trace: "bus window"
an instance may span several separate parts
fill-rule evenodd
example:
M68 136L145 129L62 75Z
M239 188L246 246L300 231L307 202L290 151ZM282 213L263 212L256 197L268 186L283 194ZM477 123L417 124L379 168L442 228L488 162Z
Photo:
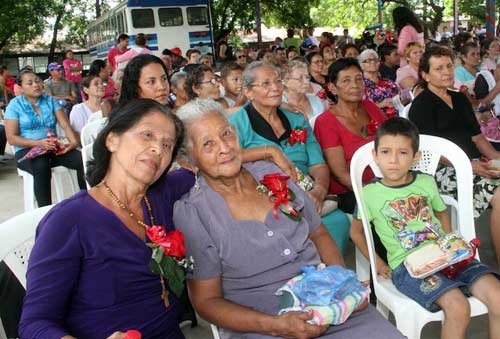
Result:
M182 12L181 8L160 8L158 12L159 16L160 24L162 27L177 26L181 26L183 25L183 21Z
M118 34L126 33L125 32L123 20L123 12L119 12L121 13L118 13Z
M205 7L188 7L187 10L187 14L188 24L191 25L208 25L208 17L207 8Z
M153 10L151 9L132 9L131 13L132 17L132 23L134 28L152 28L155 26Z

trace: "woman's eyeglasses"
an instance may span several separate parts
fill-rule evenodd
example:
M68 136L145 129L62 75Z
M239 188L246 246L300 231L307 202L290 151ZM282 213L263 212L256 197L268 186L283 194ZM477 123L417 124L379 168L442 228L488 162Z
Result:
M365 63L376 63L380 60L377 58L369 58L371 59L366 59L362 62Z
M253 83L252 86L255 87L261 87L267 90L268 89L269 89L273 86L271 85L275 85L278 87L282 87L283 83L284 82L280 79L273 81L265 81L258 83Z
M287 77L287 79L294 80L302 81L303 82L310 81L311 79L311 78L308 74L307 76L297 77Z

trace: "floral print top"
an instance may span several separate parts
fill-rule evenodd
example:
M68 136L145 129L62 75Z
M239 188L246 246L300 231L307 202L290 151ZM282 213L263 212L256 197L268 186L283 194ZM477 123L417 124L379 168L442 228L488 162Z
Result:
M388 98L391 98L399 94L399 88L395 82L389 79L379 79L377 84L368 78L364 77L365 91L365 98L377 104ZM384 107L380 109L386 114L388 113L387 111L388 107Z

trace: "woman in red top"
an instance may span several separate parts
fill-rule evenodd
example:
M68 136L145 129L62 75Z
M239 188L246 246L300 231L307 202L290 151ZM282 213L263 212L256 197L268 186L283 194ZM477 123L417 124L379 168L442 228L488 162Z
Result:
M363 99L365 90L362 71L356 59L344 58L336 61L329 67L329 77L331 81L329 88L330 92L337 96L338 103L320 115L316 121L314 131L316 137L321 146L325 158L330 169L331 175L329 194L338 194L339 208L348 213L353 213L355 201L350 178L350 163L353 155L358 148L374 139L374 123L380 123L386 119L380 108L370 101ZM373 173L368 170L364 172L363 181L367 182L373 178Z

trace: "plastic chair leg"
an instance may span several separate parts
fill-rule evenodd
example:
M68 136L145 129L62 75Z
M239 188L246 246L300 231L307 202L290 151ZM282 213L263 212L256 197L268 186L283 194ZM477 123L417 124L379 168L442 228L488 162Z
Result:
M7 336L3 327L3 325L1 321L1 318L0 320L0 339L7 339Z
M70 180L73 190L73 194L75 194L80 191L80 186L79 188L78 182L77 171L75 170L70 170L69 172Z
M377 305L376 307L378 311L382 314L385 319L388 319L389 317L390 310L381 302L378 299L377 301Z
M53 172L52 174L56 191L56 197L58 203L64 199L63 178L63 175L60 173L55 173Z
M23 183L24 208L25 212L33 210L35 207L35 202L36 204L34 193L34 188L33 190L34 185L33 176L26 172L19 172L20 176L22 177Z
M395 315L396 326L399 331L405 336L409 339L420 339L421 331L426 322L422 323L422 319L419 319L419 312L415 312L409 316L408 312L404 312L399 314Z

